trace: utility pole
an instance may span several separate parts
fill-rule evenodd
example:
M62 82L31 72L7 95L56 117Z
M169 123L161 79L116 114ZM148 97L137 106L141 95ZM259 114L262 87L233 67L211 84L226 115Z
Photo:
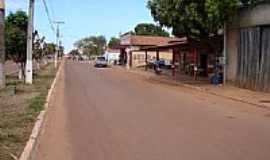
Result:
M59 53L58 57L59 55L62 59L62 41L60 39L59 44L59 50L58 55Z
M5 72L4 68L5 60L5 39L4 35L5 29L4 30L5 26L5 2L4 0L0 0L0 89L5 88Z
M55 68L57 68L58 62L58 54L60 46L60 26L61 24L65 24L65 22L59 21L57 21L53 22L55 23L57 27L56 34L56 45L55 60Z
M29 8L28 23L27 47L27 55L25 71L25 82L28 84L32 84L33 82L33 63L32 59L33 51L33 37L34 19L34 6L35 0L30 0Z
M223 65L223 85L226 85L227 79L227 25L228 24L224 23L224 43L223 58L224 59L223 62L224 60Z

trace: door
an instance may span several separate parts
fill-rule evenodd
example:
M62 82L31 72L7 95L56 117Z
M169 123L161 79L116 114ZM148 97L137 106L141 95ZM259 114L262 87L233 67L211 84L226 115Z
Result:
M202 76L209 76L207 75L208 73L207 74L208 66L208 55L206 54L201 54L200 57L200 67L202 70L202 74L201 72Z
M262 38L261 49L261 57L259 65L260 65L260 70L258 74L259 75L257 78L257 88L262 91L270 92L270 27L263 27L262 30Z
M256 90L263 91L270 91L270 27L254 27L250 28L245 28L240 30L239 39L238 57L237 76L237 82L240 87Z

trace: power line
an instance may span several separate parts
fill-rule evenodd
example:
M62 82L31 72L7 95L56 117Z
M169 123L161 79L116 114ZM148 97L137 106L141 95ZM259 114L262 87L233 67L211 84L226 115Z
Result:
M50 26L53 32L56 32L55 28L53 24L53 21L50 14L47 3L46 4L46 0L42 0L44 5L45 9L48 19L48 20L50 24Z
M52 19L55 19L54 14L55 16L54 8L51 2L51 0L47 0L47 5L50 10L52 14L50 15L52 15Z

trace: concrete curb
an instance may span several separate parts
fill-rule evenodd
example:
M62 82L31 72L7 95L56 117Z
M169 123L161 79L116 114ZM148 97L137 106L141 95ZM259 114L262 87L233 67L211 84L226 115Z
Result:
M49 91L47 96L45 105L44 106L44 110L40 112L40 114L39 115L32 131L32 133L25 147L23 152L20 157L19 160L30 160L33 158L33 154L36 147L37 143L40 133L41 129L42 129L47 111L47 110L49 106L49 102L52 96L53 91L55 87L57 80L58 80L63 67L64 62L62 62L58 70L54 80Z
M249 102L245 100L238 98L230 96L223 95L212 92L204 88L196 86L191 86L193 85L186 84L179 82L175 82L171 80L169 80L162 78L162 77L158 79L152 76L153 75L148 76L144 74L139 73L138 71L126 70L126 71L130 73L135 74L146 77L148 79L152 79L161 82L183 87L195 90L212 95L228 99L238 102L239 102L251 105L261 108L265 109L270 110L270 107L265 105L251 102Z
M216 96L228 99L239 102L251 105L256 106L260 108L264 108L265 109L270 110L270 108L268 106L256 103L249 102L245 100L237 98L230 96L229 96L218 94L214 92L212 92L204 88L196 86L191 86L193 85L186 84L179 82L174 82L170 80L161 79L157 80L160 82L174 84L172 85L180 86L188 88L199 91L205 93Z

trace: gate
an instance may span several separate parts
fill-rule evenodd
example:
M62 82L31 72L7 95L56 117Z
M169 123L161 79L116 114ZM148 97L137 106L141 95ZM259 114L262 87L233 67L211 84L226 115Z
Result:
M237 77L237 82L239 87L262 91L270 92L270 27L253 27L249 28L240 29L239 40L238 56Z

